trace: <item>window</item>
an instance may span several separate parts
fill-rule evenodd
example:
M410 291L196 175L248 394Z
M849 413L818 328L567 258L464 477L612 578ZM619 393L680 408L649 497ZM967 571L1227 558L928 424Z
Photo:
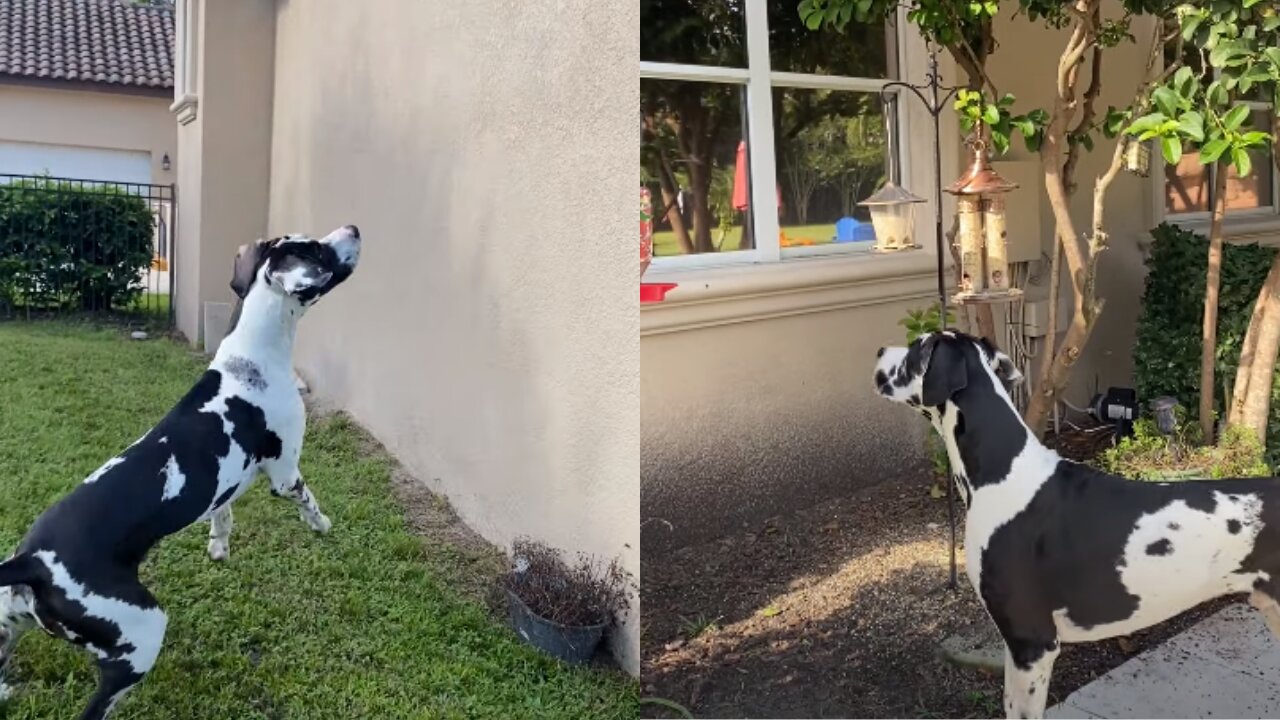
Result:
M701 265L738 261L767 262L794 256L868 250L874 238L864 211L856 205L885 181L886 124L878 92L897 73L899 44L892 26L851 26L844 32L808 30L801 21L795 3L766 0L641 0L641 179L654 195L654 263Z
M174 60L174 102L169 110L175 113L180 124L187 124L196 118L198 103L198 75L197 71L199 14L202 0L175 0L174 7L175 37Z
M1165 215L1172 220L1207 220L1210 216L1214 202L1212 195L1216 166L1200 165L1199 152L1185 152L1177 165L1164 164L1163 189ZM1225 207L1230 214L1237 216L1244 214L1256 216L1277 215L1280 201L1270 149L1266 147L1250 151L1251 167L1247 177L1239 177L1234 168L1229 168L1225 188ZM1269 131L1273 110L1270 103L1262 101L1260 94L1245 101L1252 109L1248 124L1257 129ZM1194 48L1188 47L1184 49L1184 62L1198 73L1202 67L1200 55ZM1170 51L1166 49L1166 63L1170 58Z

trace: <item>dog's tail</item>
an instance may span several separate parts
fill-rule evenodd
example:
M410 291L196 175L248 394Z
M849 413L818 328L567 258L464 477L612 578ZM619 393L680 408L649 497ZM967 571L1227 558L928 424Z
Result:
M27 585L35 583L40 579L36 560L28 554L17 554L0 564L0 586L9 586L22 584Z

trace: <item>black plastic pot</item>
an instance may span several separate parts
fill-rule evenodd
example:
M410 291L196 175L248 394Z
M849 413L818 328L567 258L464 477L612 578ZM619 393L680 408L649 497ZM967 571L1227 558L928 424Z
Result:
M528 607L520 597L507 589L509 617L514 629L525 641L542 651L565 662L573 664L585 664L590 661L602 639L607 623L585 626L565 626L540 617Z

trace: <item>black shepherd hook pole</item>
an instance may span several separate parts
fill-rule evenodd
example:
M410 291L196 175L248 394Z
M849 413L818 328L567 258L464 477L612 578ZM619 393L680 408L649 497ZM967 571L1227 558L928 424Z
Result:
M895 89L908 90L923 103L933 122L935 243L937 255L937 284L940 314L940 324L943 329L948 328L948 301L946 289L944 254L945 244L943 231L940 117L948 102L962 86L941 86L938 66L938 49L934 43L928 42L928 71L924 85L914 85L899 81L887 82L880 90L882 106L888 108L897 99ZM957 579L955 497L954 478L948 478L946 483L948 517L950 529L950 572L948 588L954 592L958 587Z

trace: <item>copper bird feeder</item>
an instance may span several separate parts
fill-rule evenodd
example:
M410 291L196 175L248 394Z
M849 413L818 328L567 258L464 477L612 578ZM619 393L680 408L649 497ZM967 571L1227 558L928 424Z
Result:
M967 171L944 190L957 197L958 234L955 241L959 249L962 275L958 292L952 298L957 304L1007 302L1021 298L1022 290L1010 286L1009 279L1005 194L1019 186L999 175L988 163L985 143L978 141L973 144L972 163Z

